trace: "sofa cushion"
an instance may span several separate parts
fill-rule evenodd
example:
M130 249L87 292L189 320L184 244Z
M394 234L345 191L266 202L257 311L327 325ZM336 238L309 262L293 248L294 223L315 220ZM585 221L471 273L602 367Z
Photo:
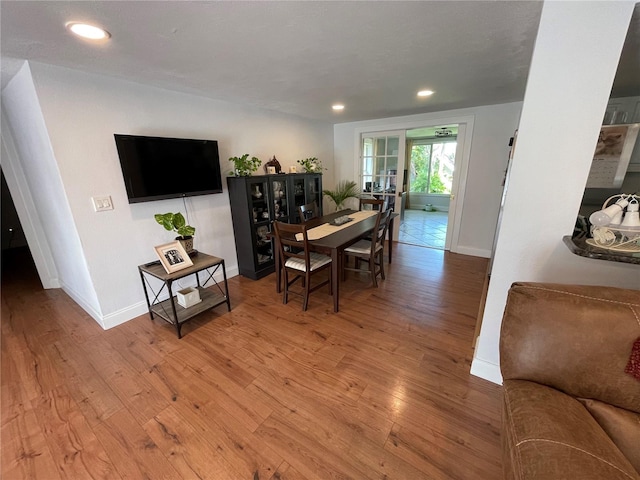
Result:
M566 479L595 480L640 480L640 476L583 405L572 397L550 387L523 380L505 380L503 386L504 395L503 416L504 466L506 478L521 480L553 480Z
M503 321L500 342L500 360L503 379L524 379L551 386L576 397L593 398L622 408L640 413L640 382L624 371L629 359L633 343L640 334L640 291L608 287L530 283L515 283L510 290Z
M612 440L627 458L640 474L640 414L619 408L591 399L577 399L583 404Z

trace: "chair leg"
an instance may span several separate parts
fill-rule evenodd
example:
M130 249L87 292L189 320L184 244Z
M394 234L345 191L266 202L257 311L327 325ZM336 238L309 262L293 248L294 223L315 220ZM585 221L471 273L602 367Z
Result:
M289 284L288 277L288 273L286 269L284 269L283 274L284 285L283 290L283 304L287 304L288 298L288 290Z
M303 278L304 288L303 308L303 312L307 310L310 291L310 283L311 285L310 276L307 272Z
M384 279L385 279L384 265L384 255L383 250L380 250L379 256L380 268L381 278Z
M376 288L378 287L376 278L377 276L376 272L375 255L371 255L369 259L369 266L371 274L373 286Z

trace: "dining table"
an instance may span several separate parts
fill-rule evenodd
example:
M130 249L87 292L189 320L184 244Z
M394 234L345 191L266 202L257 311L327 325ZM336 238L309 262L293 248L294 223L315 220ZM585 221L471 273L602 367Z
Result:
M376 225L376 215L371 215L366 218L343 225L338 228L333 232L319 238L313 239L309 238L309 245L314 251L328 255L332 258L331 274L333 296L334 312L339 312L339 292L342 252L347 248L372 232ZM310 219L306 222L308 235L310 230L316 227L321 227L325 228L325 224L333 223L338 218L356 214L356 210L347 209ZM388 230L388 262L392 262L393 225L394 219L400 215L392 212ZM281 274L279 248L275 248L276 278L276 292L281 293Z

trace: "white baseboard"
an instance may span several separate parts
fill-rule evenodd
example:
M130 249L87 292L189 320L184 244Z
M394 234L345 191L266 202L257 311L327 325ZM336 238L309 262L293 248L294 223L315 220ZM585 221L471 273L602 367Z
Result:
M102 328L106 330L115 327L135 318L142 315L148 314L148 308L145 300L143 300L127 307L103 316L100 323ZM227 279L234 277L238 275L238 268L237 266L227 270ZM195 277L188 277L183 286L195 286L196 284ZM218 274L214 275L214 279L219 283L224 283L224 278L221 271ZM230 291L230 297L233 298L233 293ZM201 279L204 280L201 275Z
M480 257L487 258L491 258L491 252L490 250L474 248L472 247L459 246L454 250L450 250L454 253L457 253L465 255Z
M103 316L102 327L106 330L115 327L144 314L148 314L148 308L145 300L124 308L112 313Z
M97 311L78 294L72 289L67 285L61 282L60 288L68 295L104 329L103 316L101 312Z
M503 381L499 365L494 364L483 360L478 358L474 358L472 362L470 373L475 376L482 378L496 384L501 385Z

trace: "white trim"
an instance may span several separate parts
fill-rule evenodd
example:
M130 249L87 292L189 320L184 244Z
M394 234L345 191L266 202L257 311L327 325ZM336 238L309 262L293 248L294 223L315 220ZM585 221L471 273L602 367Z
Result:
M102 328L106 330L117 326L143 315L148 315L149 311L146 302L142 301L124 308L112 313L103 316L101 324Z
M61 287L64 292L87 313L104 329L103 316L101 312L94 310L93 306L89 303L85 302L84 299L71 288L63 282L61 282Z
M144 300L119 310L103 316L98 322L104 330L110 329L134 319L140 316L148 315L149 311L146 302ZM237 276L239 274L237 266L228 270L227 271L227 279ZM185 278L193 281L186 282L180 287L196 286L195 277L190 277ZM221 272L213 276L215 280L220 283L224 282L224 278ZM233 296L230 292L230 297L233 298Z
M458 140L452 189L452 194L455 198L450 199L448 219L448 226L445 241L445 248L455 253L460 253L459 239L461 227L461 223L469 163L470 159L471 145L475 116L471 115L464 118L464 121L457 121L459 127L458 134Z
M454 253L485 258L491 258L491 250L487 249L480 249L472 247L459 246Z
M354 162L354 178L359 178L360 170L360 141L363 134L380 134L384 132L402 130L406 133L407 129L435 126L442 124L459 124L459 129L457 138L458 144L456 155L455 170L452 189L455 199L450 201L447 232L445 242L445 250L449 250L455 253L462 253L458 244L460 232L463 207L474 126L475 114L408 121L399 121L395 123L387 123L383 125L374 125L354 128L355 155Z
M499 365L494 364L478 358L474 358L472 362L470 373L475 376L482 378L498 385L502 385L503 381Z
M53 256L34 203L14 145L12 133L3 108L1 114L2 129L0 133L1 153L0 157L3 171L23 230L43 288L48 289L61 287L56 266L53 260Z

